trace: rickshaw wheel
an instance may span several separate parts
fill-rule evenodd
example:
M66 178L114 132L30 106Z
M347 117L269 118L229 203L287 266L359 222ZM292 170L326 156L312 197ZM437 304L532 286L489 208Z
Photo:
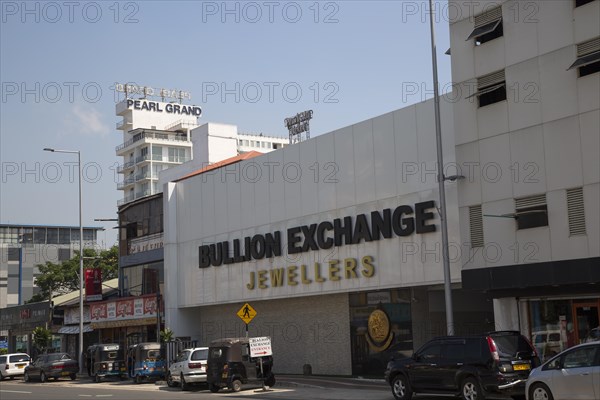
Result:
M265 381L265 385L271 387L273 387L275 385L276 381L275 377L272 373L271 375L269 375Z
M237 392L241 391L242 385L241 381L237 379L236 379L232 381L230 388L233 392Z
M141 384L142 380L141 376L140 375L136 375L135 378L135 383L137 384Z
M96 373L94 376L94 382L99 383L101 382L101 377Z
M77 377L75 373L71 373L73 374L70 374L70 379L72 380L76 380L76 376Z
M212 393L216 393L219 392L220 388L220 387L214 384L209 384L209 389Z

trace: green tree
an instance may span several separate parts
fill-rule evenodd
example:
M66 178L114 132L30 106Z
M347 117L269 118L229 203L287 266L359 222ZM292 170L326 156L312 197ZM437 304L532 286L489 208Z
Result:
M79 252L75 251L74 257L68 260L58 264L50 262L36 265L40 273L35 280L35 284L39 287L40 291L27 302L36 302L50 300L55 296L79 290ZM116 245L107 250L97 251L92 248L84 249L84 269L92 267L101 269L103 282L118 277L118 248Z
M40 326L34 328L32 333L34 346L35 346L37 350L41 353L45 352L51 343L52 338L52 334L50 330Z

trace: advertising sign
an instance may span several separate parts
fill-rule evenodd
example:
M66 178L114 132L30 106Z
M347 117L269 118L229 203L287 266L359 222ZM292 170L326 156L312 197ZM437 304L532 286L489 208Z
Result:
M102 301L102 274L101 269L97 268L89 268L85 270L85 300L89 302L92 301Z

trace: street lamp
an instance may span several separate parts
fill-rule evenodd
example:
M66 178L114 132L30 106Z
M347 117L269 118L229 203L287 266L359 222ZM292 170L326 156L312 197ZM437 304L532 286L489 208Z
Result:
M79 242L79 287L80 291L79 296L79 351L78 356L80 373L83 373L83 322L84 318L83 305L83 293L84 283L83 262L84 258L83 253L83 236L82 213L82 185L81 154L79 150L74 151L70 150L61 150L50 148L45 148L42 150L51 152L62 153L77 154L78 159L79 183L79 229L80 233Z
M432 63L434 94L435 120L438 173L438 186L440 201L440 210L442 241L442 256L444 276L445 307L446 315L447 335L451 336L454 335L454 326L453 309L451 289L451 276L449 258L448 232L447 219L445 189L445 180L455 180L459 177L444 177L443 170L444 166L443 161L443 155L441 129L438 81L437 60L433 16L434 11L432 1L433 0L429 0L429 9L431 41Z

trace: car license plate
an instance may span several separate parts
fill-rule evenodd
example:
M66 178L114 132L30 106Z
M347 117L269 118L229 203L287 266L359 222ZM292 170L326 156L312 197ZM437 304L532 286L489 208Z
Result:
M18 369L23 369L24 367L24 365L18 365L18 367L17 365Z
M517 364L513 366L513 369L516 371L528 370L530 369L530 365L528 364Z
M70 373L66 371L60 373L62 374L60 375L64 376L68 376Z

